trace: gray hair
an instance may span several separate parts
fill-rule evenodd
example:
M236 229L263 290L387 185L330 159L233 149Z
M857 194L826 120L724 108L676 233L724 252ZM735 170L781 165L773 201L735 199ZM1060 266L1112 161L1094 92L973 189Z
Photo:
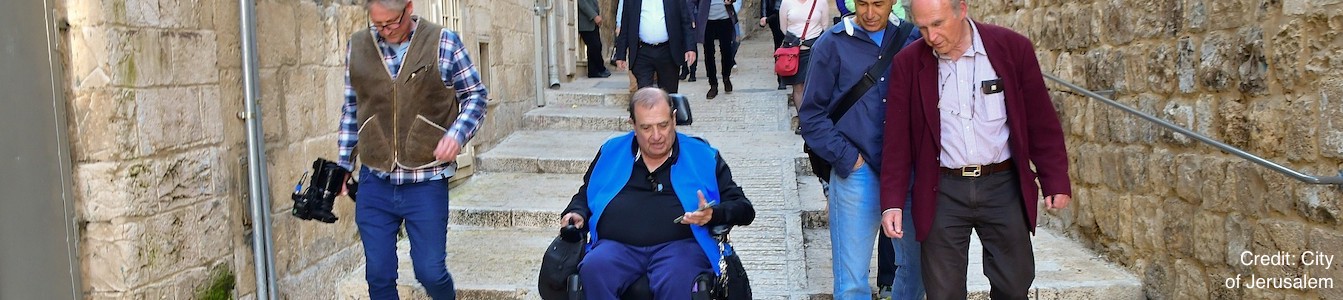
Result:
M630 120L635 121L634 109L637 107L641 107L646 109L654 107L657 103L662 102L667 103L670 111L672 108L670 97L668 93L662 89L655 87L646 87L638 90L633 94L632 93L628 108Z
M902 9L904 9L907 20L908 21L912 22L914 18L914 14L912 8L912 4L913 0L899 0L901 4ZM948 0L952 6L953 12L959 14L961 11L961 4L965 3L965 0Z
M370 8L372 4L376 3L381 4L385 8L389 10L397 11L405 9L410 0L366 0L364 5L365 9Z

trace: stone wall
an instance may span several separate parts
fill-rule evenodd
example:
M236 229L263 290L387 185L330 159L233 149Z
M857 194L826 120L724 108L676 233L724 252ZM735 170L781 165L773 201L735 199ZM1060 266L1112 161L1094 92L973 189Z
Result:
M972 1L971 14L984 21L1013 28L1033 39L1044 71L1093 90L1112 90L1117 101L1311 175L1336 176L1343 165L1343 64L1343 1L1332 0L1020 1ZM1058 229L1139 275L1149 298L1343 298L1343 289L1252 289L1224 287L1227 278L1274 277L1343 279L1343 266L1244 265L1242 253L1273 254L1282 250L1297 260L1305 250L1334 255L1343 253L1339 187L1308 185L1069 91L1058 85L1050 85L1067 137L1076 202L1069 209L1043 218L1043 226Z
M60 14L70 23L62 43L68 87L78 220L81 230L80 262L86 297L94 299L195 299L196 292L210 280L212 270L227 270L236 275L236 294L251 295L254 291L247 180L244 123L239 117L243 103L238 0L67 0L60 3ZM300 221L288 215L290 191L315 157L335 158L335 131L342 103L344 47L350 33L365 27L368 18L359 0L257 0L256 13L261 105L269 165L275 259L281 298L328 299L336 297L330 286L363 262L353 218L353 205L342 198L335 208L341 220L334 224ZM534 107L532 23L506 17L531 8L532 0L465 0L461 37L486 77L490 92L489 113L473 144L488 148L521 125L522 114Z

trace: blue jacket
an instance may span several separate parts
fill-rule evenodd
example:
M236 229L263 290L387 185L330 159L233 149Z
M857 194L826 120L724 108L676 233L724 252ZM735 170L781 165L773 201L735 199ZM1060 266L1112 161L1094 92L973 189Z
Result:
M716 170L718 152L706 142L678 133L676 142L679 146L680 155L671 168L673 179L672 186L686 211L693 211L699 208L699 199L696 192L702 190L708 202L717 202L719 198L719 188ZM601 148L602 155L594 162L593 169L604 171L591 173L586 192L587 204L591 211L589 233L593 242L600 239L597 235L597 228L606 205L621 191L629 179L634 162L634 156L619 154L632 152L634 132L610 139ZM696 225L690 225L693 236L704 252L715 274L721 274L718 265L722 256L718 244L705 227Z
M880 170L883 129L885 119L887 87L886 79L892 68L877 79L877 83L864 94L836 124L830 120L829 113L836 108L850 88L859 81L876 60L881 51L877 41L873 41L867 32L853 22L851 17L846 17L843 21L824 32L810 50L810 56L803 101L799 109L799 117L803 138L816 155L832 164L834 171L846 179L853 170L853 166L860 154L873 171ZM905 41L898 41L902 48L921 37L916 28ZM891 38L897 34L897 25L888 23L884 35Z

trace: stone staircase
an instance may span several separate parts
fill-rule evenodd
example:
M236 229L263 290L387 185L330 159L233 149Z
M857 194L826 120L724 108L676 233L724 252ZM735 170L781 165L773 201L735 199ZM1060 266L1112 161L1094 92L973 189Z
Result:
M558 215L581 184L583 176L602 141L631 129L627 122L627 80L622 71L607 79L579 79L547 93L548 105L525 113L524 127L477 157L475 174L452 188L447 261L461 299L540 299L535 290L541 254L558 231ZM786 105L785 91L776 90L768 59L769 41L747 40L739 53L739 73L732 78L737 90L712 100L702 99L709 86L703 75L698 83L681 82L680 90L691 97L695 125L678 127L678 131L703 137L719 149L758 212L754 224L733 229L733 242L747 267L756 299L829 299L831 290L830 256L824 197L801 150L801 139L791 132L791 109ZM1041 229L1036 238L1038 272L1035 297L1039 299L1070 299L1085 298L1130 299L1143 297L1138 279L1099 259L1079 245ZM401 262L399 288L403 299L427 299L411 270L406 239L399 244ZM367 299L362 265L338 284L339 299ZM970 287L973 298L987 298L988 284L977 268L972 266ZM977 263L980 255L971 250L972 265Z

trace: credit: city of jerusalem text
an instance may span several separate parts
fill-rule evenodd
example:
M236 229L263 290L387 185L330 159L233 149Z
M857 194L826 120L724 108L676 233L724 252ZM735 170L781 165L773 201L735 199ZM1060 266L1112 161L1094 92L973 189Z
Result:
M1261 265L1266 266L1293 266L1300 265L1306 267L1304 272L1298 277L1261 277L1254 274L1244 275L1239 273L1233 278L1227 278L1224 283L1225 288L1266 289L1325 289L1334 288L1334 279L1311 277L1309 270L1313 268L1326 270L1331 269L1335 256L1316 251L1305 251L1299 254L1293 254L1282 251L1272 254L1255 254L1250 251L1243 251L1240 256L1240 262L1245 266Z

